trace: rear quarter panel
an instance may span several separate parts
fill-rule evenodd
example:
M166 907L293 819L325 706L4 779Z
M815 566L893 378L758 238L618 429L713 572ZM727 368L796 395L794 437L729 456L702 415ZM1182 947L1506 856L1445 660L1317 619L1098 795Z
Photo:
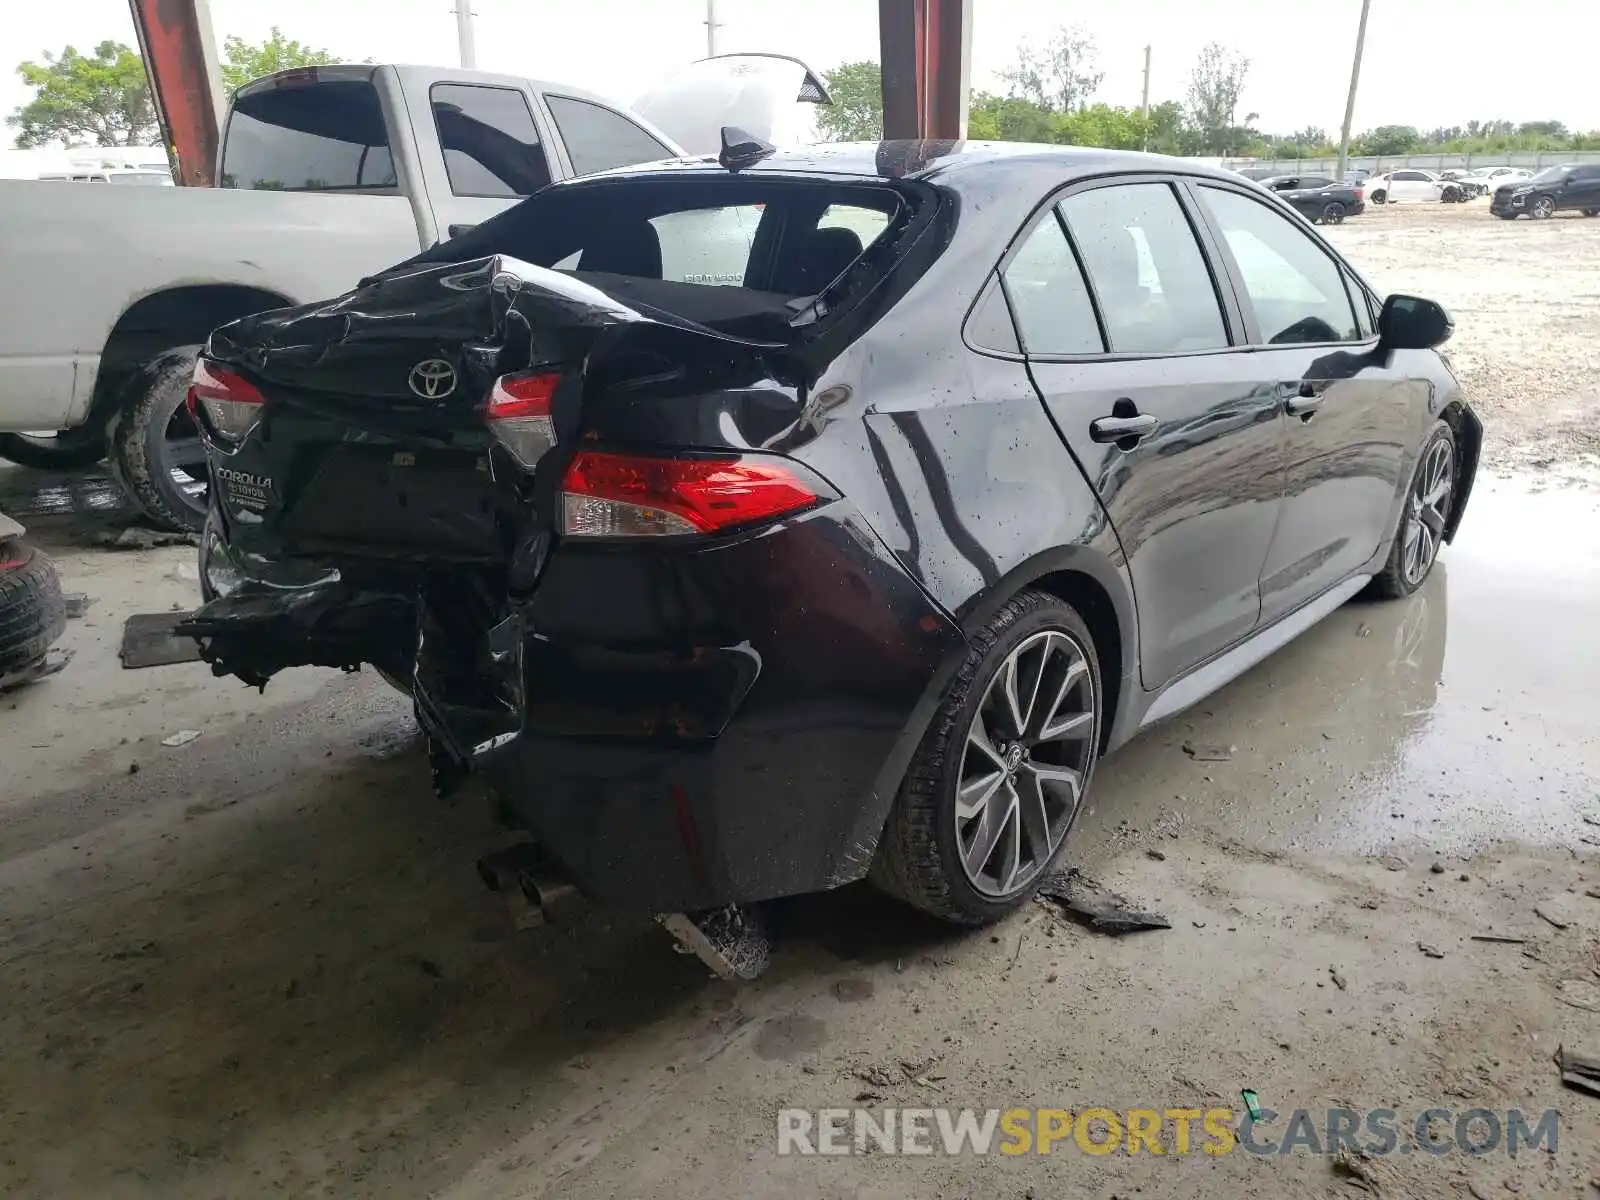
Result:
M410 203L404 196L331 195L190 188L113 188L83 184L0 181L0 314L0 429L48 429L70 426L88 407L103 346L120 316L135 301L157 292L199 284L236 284L269 291L298 303L335 295L351 288L360 277L415 253L417 234Z

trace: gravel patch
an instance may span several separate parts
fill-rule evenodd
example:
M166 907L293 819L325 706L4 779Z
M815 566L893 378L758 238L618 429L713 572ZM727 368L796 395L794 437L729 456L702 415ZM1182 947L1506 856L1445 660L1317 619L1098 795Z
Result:
M1486 428L1485 461L1492 470L1543 470L1561 478L1592 479L1600 474L1600 298L1600 220L1570 213L1545 221L1503 221L1489 215L1486 199L1460 205L1414 204L1374 208L1324 232L1381 292L1410 292L1443 302L1456 321L1456 334L1445 351Z

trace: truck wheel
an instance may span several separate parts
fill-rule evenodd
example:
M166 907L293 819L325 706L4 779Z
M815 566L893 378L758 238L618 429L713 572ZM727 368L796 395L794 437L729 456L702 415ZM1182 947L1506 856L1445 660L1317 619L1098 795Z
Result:
M58 578L50 559L18 538L0 542L0 685L23 678L37 665L65 628L66 612Z
M1098 754L1103 695L1093 639L1077 612L1055 597L1029 589L1010 601L972 638L971 649L947 692L902 783L868 877L882 890L955 925L978 925L997 921L1025 904L1060 856L1091 781Z
M76 470L94 465L105 457L106 449L105 431L100 425L83 425L76 428L48 433L0 433L0 457L29 468L51 471Z
M134 378L108 426L109 459L114 476L150 523L170 530L202 530L209 505L209 482L204 447L198 431L187 410L186 401L198 345L170 349L145 366Z

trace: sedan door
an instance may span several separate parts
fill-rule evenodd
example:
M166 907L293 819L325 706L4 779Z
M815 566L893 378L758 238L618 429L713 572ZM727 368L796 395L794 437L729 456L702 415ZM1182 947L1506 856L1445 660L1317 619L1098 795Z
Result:
M1001 272L1035 386L1083 472L1101 499L1130 566L1139 620L1141 675L1146 688L1157 688L1251 633L1261 614L1258 582L1278 519L1284 418L1273 385L1262 386L1231 346L1238 316L1229 291L1217 286L1186 200L1169 178L1125 177L1076 185L1020 239Z
M1406 453L1427 413L1428 384L1402 374L1405 356L1379 352L1364 291L1332 253L1310 232L1249 193L1221 183L1196 183L1193 188L1235 277L1261 379L1274 381L1287 418L1284 494L1278 526L1264 566L1261 584L1264 623L1275 620L1359 572L1392 530L1396 501L1407 466Z
M1581 165L1573 168L1573 177L1567 185L1562 198L1562 207L1586 211L1600 209L1600 165Z

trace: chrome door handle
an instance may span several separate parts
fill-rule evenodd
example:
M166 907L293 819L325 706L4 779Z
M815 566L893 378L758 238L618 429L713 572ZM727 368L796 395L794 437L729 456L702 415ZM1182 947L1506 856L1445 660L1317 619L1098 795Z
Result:
M1285 401L1285 410L1288 415L1309 418L1322 403L1324 397L1323 386L1306 381L1300 383L1296 389Z
M1093 420L1090 425L1090 435L1092 440L1098 443L1113 443L1128 439L1143 440L1159 426L1158 418L1150 414L1137 414L1128 416L1105 416Z

